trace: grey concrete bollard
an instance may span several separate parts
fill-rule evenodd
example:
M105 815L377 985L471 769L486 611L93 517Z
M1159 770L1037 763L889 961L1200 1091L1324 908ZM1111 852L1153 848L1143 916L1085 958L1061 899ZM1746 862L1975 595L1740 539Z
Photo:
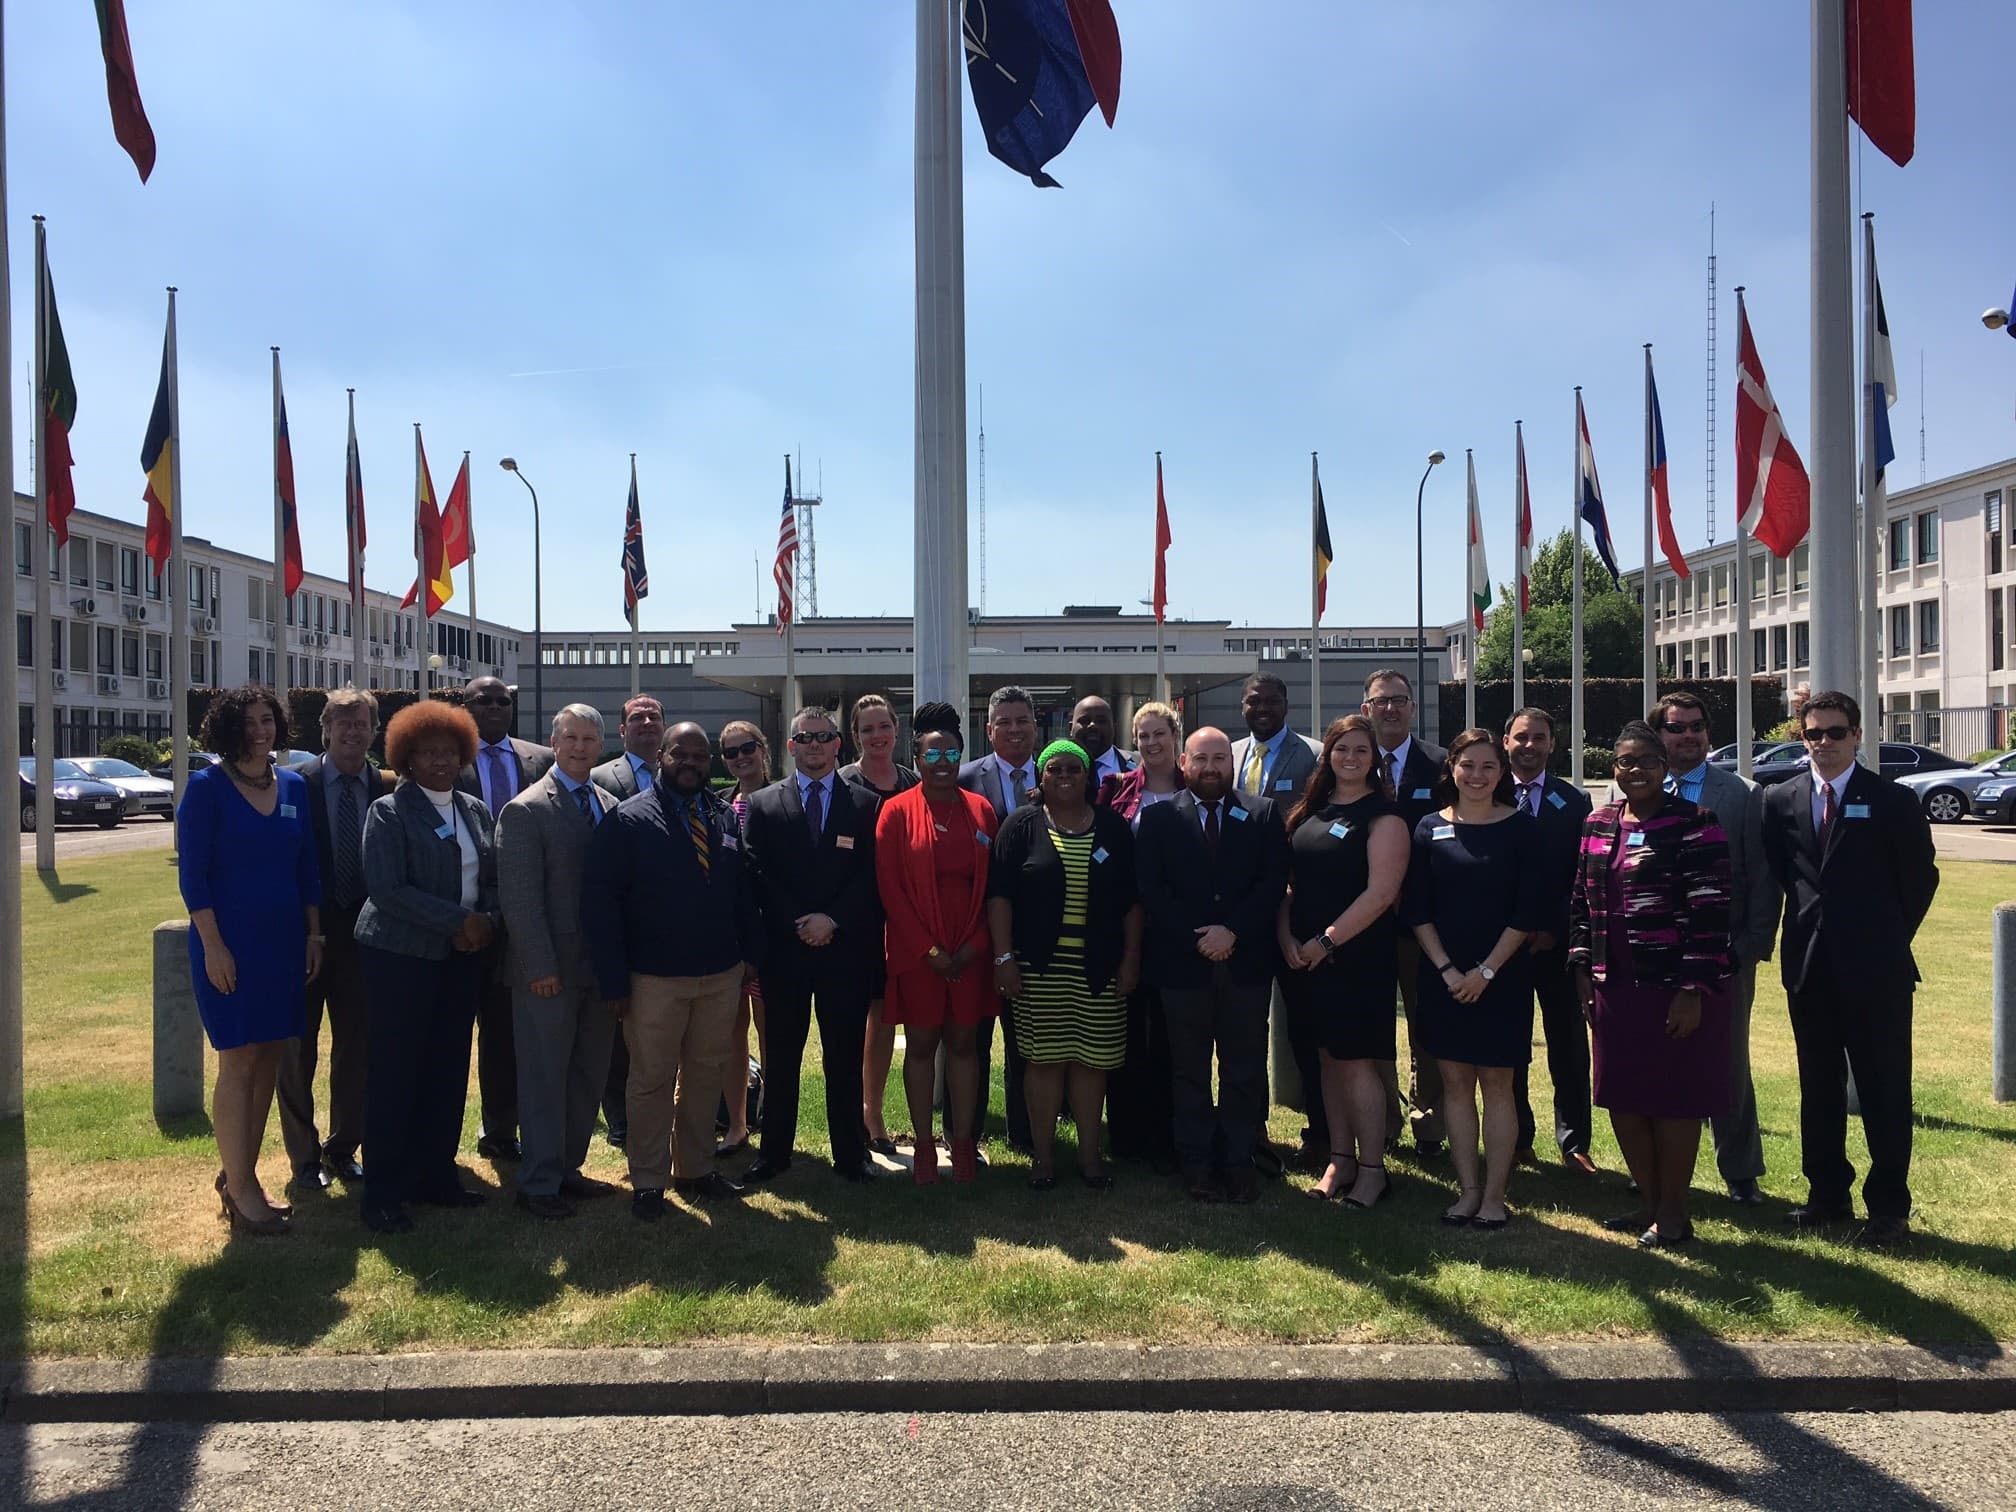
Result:
M1994 1100L2001 1103L2016 1102L2016 901L1997 904L1993 912L1993 1048L1992 1093Z
M185 918L158 924L153 934L153 1107L156 1123L202 1113L205 1105L204 1033L193 988L188 951L189 921Z

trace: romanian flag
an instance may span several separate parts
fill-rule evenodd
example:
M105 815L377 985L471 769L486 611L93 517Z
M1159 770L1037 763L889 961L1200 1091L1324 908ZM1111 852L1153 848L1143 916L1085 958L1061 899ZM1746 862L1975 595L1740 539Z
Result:
M59 547L69 542L67 520L76 507L69 436L77 408L77 393L58 314L52 279L44 258L42 270L47 329L42 390L40 396L43 456L47 491L47 519Z
M417 560L430 565L425 614L430 618L439 613L453 595L452 573L447 563L440 512L437 507L419 431L416 425L416 463L415 536ZM401 601L401 609L414 605L418 596L418 579Z
M1173 540L1166 505L1163 483L1162 458L1158 451L1156 462L1156 524L1153 608L1158 625L1164 622L1168 599L1166 585L1166 553Z
M276 493L283 531L283 593L291 598L300 588L304 574L289 431L284 400L281 396L278 409L276 444Z
M156 159L156 142L140 96L126 23L123 0L95 0L115 138L131 157L144 184L150 175Z
M1319 622L1327 603L1327 575L1334 558L1323 497L1315 459L1312 454L1313 529L1316 587L1316 616Z
M165 336L160 377L141 453L141 463L147 482L143 496L147 506L145 551L158 573L165 571L172 544L171 524L176 503L172 490L174 438L172 432L171 387L171 353Z

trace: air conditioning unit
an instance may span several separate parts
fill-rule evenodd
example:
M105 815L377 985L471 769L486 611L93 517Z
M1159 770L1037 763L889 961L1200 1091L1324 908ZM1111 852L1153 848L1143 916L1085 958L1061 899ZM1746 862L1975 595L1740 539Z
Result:
M147 609L144 604L136 603L124 603L121 607L123 618L130 622L141 623L147 621Z
M168 685L166 680L160 679L151 679L146 682L146 696L149 700L164 701L168 698Z
M215 634L217 627L217 622L214 617L205 615L192 617L192 627L197 633L208 634Z
M330 643L330 637L328 633L317 631L315 638L315 644L319 647L327 647Z
M118 696L121 691L121 681L120 676L100 673L97 677L97 691L100 696Z
M97 601L93 598L84 597L70 600L70 606L74 613L80 617L87 618L95 618L98 611Z
M67 673L63 670L55 670L52 674L52 686L55 692L62 692L67 690Z

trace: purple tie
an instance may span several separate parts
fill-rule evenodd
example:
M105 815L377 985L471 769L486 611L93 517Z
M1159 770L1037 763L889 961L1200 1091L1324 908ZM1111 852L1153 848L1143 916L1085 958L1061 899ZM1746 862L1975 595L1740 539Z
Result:
M815 780L808 784L805 808L808 826L812 841L816 845L822 836L824 819L823 806L823 783Z
M514 794L508 791L511 780L503 759L502 748L498 746L486 747L485 756L489 794L488 806L493 820Z

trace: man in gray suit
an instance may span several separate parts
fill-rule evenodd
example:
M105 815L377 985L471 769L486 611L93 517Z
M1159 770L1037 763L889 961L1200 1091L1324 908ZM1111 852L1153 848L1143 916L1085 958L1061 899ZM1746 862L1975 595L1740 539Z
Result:
M651 695L638 694L625 702L619 734L623 748L617 756L592 768L591 780L620 801L649 790L654 779L664 730L662 701Z
M475 677L464 689L464 704L478 727L479 746L474 763L462 769L456 789L482 801L494 822L512 799L543 777L554 762L551 749L510 735L516 716L514 691L497 676ZM493 942L479 995L478 1022L478 1073L481 1114L477 1154L496 1162L520 1159L512 1002L506 975L506 952L502 940Z
M609 1061L615 1021L600 997L581 930L580 879L593 831L613 804L588 777L604 743L603 718L589 705L574 703L558 711L552 723L553 767L505 806L497 827L499 886L513 1004L519 1115L524 1145L516 1198L519 1207L541 1219L565 1219L575 1212L570 1199L608 1195L615 1187L580 1172L592 1136Z

